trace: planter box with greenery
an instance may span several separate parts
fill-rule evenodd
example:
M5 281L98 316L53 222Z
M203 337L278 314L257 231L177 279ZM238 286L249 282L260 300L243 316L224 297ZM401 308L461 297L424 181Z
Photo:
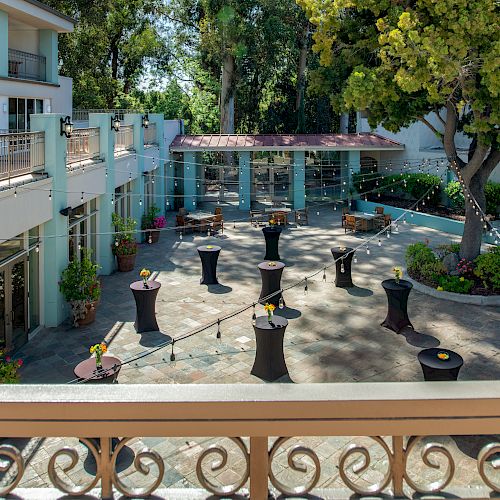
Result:
M63 271L60 283L60 289L66 301L70 303L73 319L73 323L75 327L92 323L95 319L96 306L101 294L101 289L97 274L99 266L91 260L91 249L84 249L81 261L75 260L69 263L68 267Z
M166 221L165 217L159 215L160 209L154 205L152 205L147 212L143 215L141 225L141 229L145 231L145 241L148 243L158 243L160 235L160 230L166 226Z
M118 271L125 272L132 271L134 268L138 247L134 237L136 224L135 220L131 218L123 218L113 212L112 219L112 224L115 228L116 232L115 236L115 240L112 247L113 254L116 256L118 265Z

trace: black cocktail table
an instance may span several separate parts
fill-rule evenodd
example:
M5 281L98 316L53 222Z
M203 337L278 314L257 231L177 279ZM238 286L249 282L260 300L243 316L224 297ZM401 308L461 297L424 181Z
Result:
M111 384L115 382L121 369L121 361L119 358L109 355L103 355L101 358L102 370L97 370L96 365L96 361L94 357L89 358L79 363L74 369L74 374L84 383L89 383L93 384L97 383L102 384Z
M331 249L331 252L335 261L336 269L335 285L338 287L348 288L354 286L352 282L351 271L351 263L353 256L352 248L346 247L335 247ZM342 264L343 266L343 273L342 270ZM343 255L345 257L342 259Z
M266 243L266 251L265 255L264 260L280 260L280 257L278 249L279 238L282 231L282 227L273 226L268 227L263 227L262 231L264 235Z
M459 372L463 364L463 358L458 354L450 350L435 348L430 348L421 351L418 355L418 359L421 365L425 381L452 381L457 380ZM446 360L441 360L438 356L439 353L445 353L450 357Z
M288 323L287 319L279 316L273 316L271 324L266 316L257 317L254 328L256 339L256 352L255 359L251 374L267 381L273 381L289 373L285 361L283 347L283 341L286 327Z
M387 316L381 325L398 333L406 326L413 327L408 317L407 308L408 297L413 286L409 281L401 280L397 284L395 279L387 279L382 282L382 285L386 292L388 303L388 311Z
M200 284L211 285L218 284L217 275L217 266L218 258L222 247L209 245L207 246L201 246L196 248L198 252L201 260L202 266L202 276L200 280Z
M259 297L259 302L263 304L267 303L271 303L277 307L279 306L279 301L282 296L281 292L266 300L260 300L261 299L273 293L281 290L281 278L285 263L274 261L267 261L259 264L258 267L260 271L262 283L261 293ZM283 306L285 303L283 298L283 300Z
M145 288L143 281L136 281L129 285L134 297L136 304L136 319L134 325L135 329L139 333L150 331L159 331L158 325L156 320L155 307L155 303L158 292L161 286L159 282L151 280L147 282L148 288Z

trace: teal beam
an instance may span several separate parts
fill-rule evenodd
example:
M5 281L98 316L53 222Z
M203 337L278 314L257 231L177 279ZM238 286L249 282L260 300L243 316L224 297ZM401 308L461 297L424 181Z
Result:
M351 199L351 192L355 192L353 185L352 178L353 174L360 172L360 150L352 150L341 153L341 174L342 178L340 192L340 197L343 199Z
M244 151L239 153L239 210L244 211L249 211L251 207L251 166L250 159L251 153L248 151Z
M0 9L0 77L8 77L8 45L9 41L8 32L8 14Z
M305 180L305 151L294 151L293 156L294 165L293 168L293 178L292 182L293 194L292 198L293 200L293 206L295 210L305 209L306 203Z
M184 193L183 206L189 211L195 210L198 204L198 200L196 196L197 192L197 186L196 175L197 171L196 164L196 154L193 152L184 152Z
M66 149L66 138L60 134L60 119L63 115L53 114L33 114L31 118L31 129L35 131L41 131L45 133L45 171L52 180L52 198L53 218L43 225L43 244L41 250L41 256L44 272L44 302L42 306L44 313L44 324L48 327L56 327L67 317L67 305L59 289L59 283L63 270L67 267L69 258L68 247L68 217L61 215L59 211L68 207L67 192Z
M174 210L174 192L175 188L174 181L175 173L174 156L171 154L168 155L169 160L166 162L165 169L165 179L166 201L165 203L167 211Z
M113 115L110 113L101 113L97 114L91 113L89 116L89 127L98 127L100 131L100 154L106 164L105 194L99 197L98 204L99 232L104 233L113 231L112 222L112 215L115 209L113 203L114 199L115 181L114 132L111 128L111 119ZM115 259L111 249L114 242L114 236L111 234L100 234L97 239L97 261L101 267L100 274L107 275L111 274L115 268Z
M39 40L40 54L46 58L46 81L51 83L58 84L58 34L54 30L46 29L39 30Z

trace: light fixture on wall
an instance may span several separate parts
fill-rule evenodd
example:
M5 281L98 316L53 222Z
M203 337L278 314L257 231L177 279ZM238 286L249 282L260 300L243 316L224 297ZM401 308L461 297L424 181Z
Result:
M116 113L114 117L111 117L111 129L117 132L120 130L121 122L118 115Z
M64 135L67 137L65 138L70 138L73 132L73 124L69 115L64 118L60 117L60 136Z
M149 127L149 122L150 124L148 112L146 111L145 115L142 116L142 127L147 128Z

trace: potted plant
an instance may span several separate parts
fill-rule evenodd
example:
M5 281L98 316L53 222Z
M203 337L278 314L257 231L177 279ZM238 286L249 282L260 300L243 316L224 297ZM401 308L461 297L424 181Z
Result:
M73 323L75 327L86 325L91 323L95 320L96 308L101 293L101 289L97 274L99 266L90 259L91 253L91 249L83 249L83 253L81 261L75 260L69 263L68 267L63 271L60 283L60 289L66 301L70 303L73 319Z
M9 356L4 353L6 352L0 349L0 384L14 384L19 382L18 370L22 365L23 363L21 359L14 360Z
M157 243L159 239L160 235L160 230L166 226L166 221L165 217L157 215L160 213L160 209L153 204L146 213L142 217L141 229L146 230L145 234L146 242L150 243Z
M127 272L134 269L137 250L137 244L134 236L136 224L136 221L130 217L126 218L121 217L115 213L112 214L112 223L116 230L115 239L112 248L113 254L116 256L118 264L118 270L122 272Z

